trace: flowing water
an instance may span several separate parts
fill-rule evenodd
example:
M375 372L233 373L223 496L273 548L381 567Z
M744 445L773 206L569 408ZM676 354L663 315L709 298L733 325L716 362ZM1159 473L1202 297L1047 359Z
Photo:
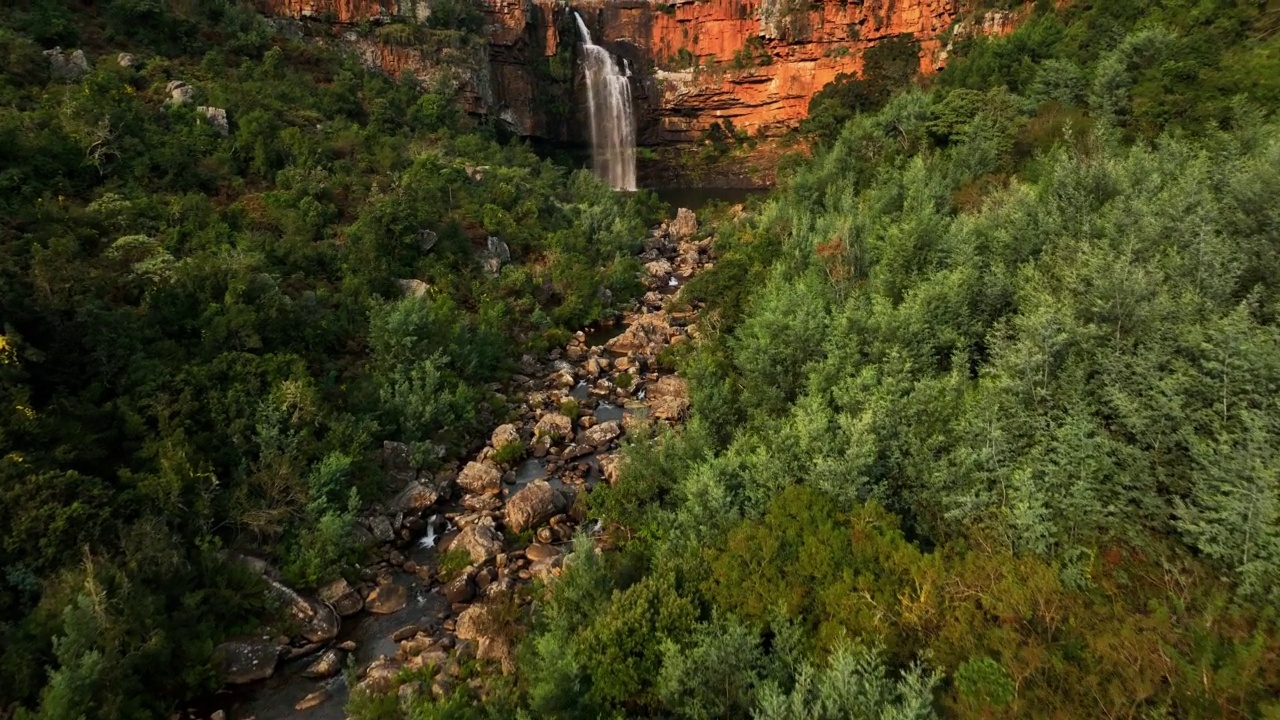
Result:
M617 190L636 190L635 159L635 122L633 113L629 71L624 60L621 68L613 56L605 49L593 43L590 33L580 15L574 13L583 41L593 168L594 173Z

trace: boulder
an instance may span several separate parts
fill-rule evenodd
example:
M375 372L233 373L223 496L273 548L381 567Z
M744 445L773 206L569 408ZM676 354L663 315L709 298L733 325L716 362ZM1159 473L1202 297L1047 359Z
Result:
M318 594L319 599L330 604L340 617L348 617L357 613L363 608L363 601L359 595L344 578L340 578L327 584L319 589Z
M492 633L494 623L490 622L489 614L493 611L486 603L478 603L469 607L461 613L457 621L456 634L459 639L476 642L476 658L498 662L501 666L504 674L509 674L515 670L514 646L507 637Z
M382 466L386 471L399 470L414 470L414 465L412 449L405 443L387 440L383 442L381 457Z
M273 675L281 653L281 647L273 642L258 640L225 642L215 649L213 658L214 666L221 674L226 684L245 684L269 678Z
M689 408L688 393L687 385L684 380L676 376L667 375L661 378L656 382L650 385L647 391L647 396L651 417L662 420L675 421L682 419Z
M606 482L610 484L616 483L618 479L621 467L621 455L617 453L612 453L608 454L602 454L597 456L600 466L601 475Z
M359 684L360 688L374 695L385 695L392 689L401 669L400 664L383 656L372 663Z
M208 106L198 106L196 111L203 113L210 125L220 134L224 136L229 135L229 123L226 109Z
M619 437L622 433L622 429L620 425L617 421L608 421L597 425L585 431L584 436L587 443L598 449L606 446Z
M645 264L645 269L648 275L652 277L664 278L673 272L673 266L668 260L660 259Z
M137 63L136 58L132 53L122 52L117 55L117 62L120 67L129 68L135 67Z
M336 612L327 604L309 599L268 576L263 576L276 596L284 600L292 618L300 628L299 633L301 637L312 643L324 643L336 637L340 627L340 620Z
M428 291L430 286L422 280L414 279L404 279L402 278L395 281L403 296L408 297L423 297Z
M60 46L43 52L49 58L51 74L55 80L75 80L89 72L89 64L85 55L82 50L75 50L69 53L64 53Z
M456 604L468 602L474 597L475 589L470 573L463 573L442 586L441 591L445 598L452 604Z
M458 485L466 492L474 494L495 494L499 492L501 487L501 473L498 468L487 462L473 462L468 463L461 472L457 480Z
M372 535L378 542L385 543L392 542L395 538L395 533L390 519L382 515L375 515L367 519L367 524Z
M408 515L420 515L435 504L439 500L440 493L438 489L418 481L413 481L405 487L393 502L393 508Z
M526 548L525 553L526 558L531 562L538 562L553 559L558 557L562 554L558 547L550 545L535 543Z
M419 246L422 252L430 251L438 242L438 234L429 229L424 229L418 232L418 238Z
M329 691L322 688L311 693L298 702L295 706L295 711L304 711L315 707L327 701L330 697Z
M501 425L494 430L491 436L490 443L493 448L498 449L516 442L520 442L520 437L518 429L516 425L508 423Z
M676 217L669 225L669 231L673 239L677 241L687 240L694 236L698 230L698 222L694 212L685 208L679 208Z
M345 653L338 649L329 649L323 653L302 672L303 676L309 678L327 678L335 676L342 670L345 657Z
M426 629L422 626L417 624L411 624L400 628L393 632L391 636L392 641L399 643L408 640L421 633Z
M171 81L166 88L169 97L166 101L165 105L183 105L193 102L195 95L195 89L187 85L182 81Z
M461 548L468 553L474 563L479 564L484 563L494 558L503 548L503 539L492 518L485 516L464 528L454 541L453 547Z
M378 586L366 596L364 604L368 611L375 614L391 614L399 611L406 606L408 598L408 591L406 587L391 583L387 583Z
M505 509L505 523L512 532L520 533L538 526L562 511L568 506L563 495L542 479L530 483L510 498Z
M492 256L496 257L500 262L505 263L509 262L511 258L510 250L506 243L496 237L490 236L487 240L487 252Z
M559 413L547 413L540 418L534 428L535 435L544 437L565 438L571 437L573 432L573 421L568 417Z

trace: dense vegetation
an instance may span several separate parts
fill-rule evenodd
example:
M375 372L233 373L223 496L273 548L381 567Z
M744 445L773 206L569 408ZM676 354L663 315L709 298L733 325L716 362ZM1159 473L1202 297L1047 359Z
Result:
M620 482L591 496L618 551L596 556L585 541L524 639L521 672L495 705L524 707L530 717L875 718L1280 717L1280 479L1275 468L1280 446L1280 294L1280 135L1276 14L1254 2L1074 3L1059 13L1043 9L1007 38L959 42L951 66L927 88L887 94L875 75L824 93L815 109L841 115L811 125L824 147L746 220L717 226L717 266L686 289L705 302L700 343L678 361L692 385L694 418L679 431L631 442ZM417 707L415 717L460 717L455 705Z
M0 461L0 716L13 700L46 718L161 716L214 681L207 660L214 644L234 631L254 628L264 612L261 590L222 558L227 548L265 555L302 586L325 580L361 551L353 526L361 506L386 494L375 453L384 438L410 442L427 469L475 438L493 404L487 384L504 376L521 351L556 342L635 290L635 252L654 211L645 196L618 197L584 174L571 175L465 118L449 86L432 90L366 70L352 57L278 35L250 6L216 0L172 4L127 0L84 4L34 0L0 9L0 291L3 457ZM91 68L82 75L57 74L44 49L85 50ZM494 274L480 266L491 235L505 242L514 260ZM225 136L196 106L225 108L230 125ZM196 89L191 103L167 104L174 79ZM403 297L399 279L422 280ZM116 62L125 50L136 57L131 68Z

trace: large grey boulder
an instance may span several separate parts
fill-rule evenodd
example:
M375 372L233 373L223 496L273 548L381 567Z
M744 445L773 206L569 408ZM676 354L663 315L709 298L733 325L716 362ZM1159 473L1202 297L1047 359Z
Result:
M221 674L225 684L245 684L269 678L274 674L281 652L281 647L272 642L264 640L244 640L223 643L214 650L213 665Z
M228 135L230 130L226 109L208 106L198 106L196 111L203 113L210 125L220 134L224 136Z
M166 87L166 91L169 97L164 104L175 106L188 104L194 101L195 95L195 89L179 79L168 83Z
M563 495L542 479L532 482L513 495L507 503L504 517L507 527L513 532L519 533L537 527L565 509L568 503Z
M51 74L56 79L65 81L78 79L90 71L90 67L87 58L82 50L76 50L65 54L61 47L55 47L42 53L49 58Z

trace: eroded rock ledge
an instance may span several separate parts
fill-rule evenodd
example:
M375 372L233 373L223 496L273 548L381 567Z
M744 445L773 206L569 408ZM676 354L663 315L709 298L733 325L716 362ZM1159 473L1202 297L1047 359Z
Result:
M729 120L736 129L752 134L776 135L794 127L806 116L809 100L838 74L860 72L864 50L888 38L908 33L921 42L920 69L930 73L945 65L948 44L955 36L1006 33L1031 10L1028 2L1015 11L966 12L963 0L867 0L863 2L777 0L583 0L571 4L552 0L475 0L484 15L484 48L438 47L434 44L394 39L395 33L357 33L356 25L425 24L431 13L429 0L259 0L265 12L276 17L333 23L366 62L396 75L406 71L429 83L446 77L462 89L468 111L496 116L517 133L554 140L583 140L574 61L578 39L570 12L580 12L599 43L629 62L634 72L640 142L650 144L698 140L715 123Z

